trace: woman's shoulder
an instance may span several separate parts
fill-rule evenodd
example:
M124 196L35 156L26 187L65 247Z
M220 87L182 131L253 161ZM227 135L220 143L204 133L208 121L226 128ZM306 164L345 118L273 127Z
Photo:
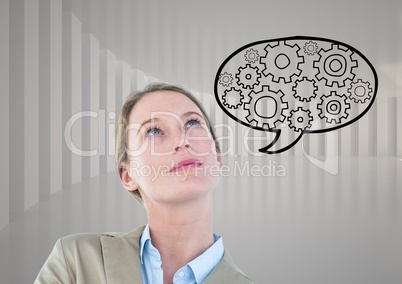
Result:
M107 283L106 278L118 279L127 274L131 278L136 277L136 274L141 275L138 271L140 269L139 260L131 256L139 253L139 239L142 233L144 226L127 233L82 233L69 235L59 238L44 265L39 273L35 283L49 283L46 279L55 279L57 283ZM133 275L131 271L133 266L136 270ZM124 271L120 273L123 268L129 272ZM105 270L110 271L108 275ZM115 283L123 283L118 281Z
M144 227L145 226L141 226L129 232L114 232L92 233L77 233L68 235L61 237L58 241L64 249L74 248L81 247L79 248L86 247L95 247L100 248L103 241L117 241L134 240L139 239L143 231Z
M221 283L242 284L250 284L255 282L247 276L242 270L238 268L228 251L225 248L224 254L222 259L219 263L207 278L204 284L215 283Z

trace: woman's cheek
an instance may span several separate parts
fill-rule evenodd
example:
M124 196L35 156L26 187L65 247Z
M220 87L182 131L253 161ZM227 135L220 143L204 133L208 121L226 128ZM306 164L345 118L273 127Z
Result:
M167 149L166 142L163 136L159 135L154 137L150 137L146 140L148 140L148 147L147 152L152 156L160 156L166 153Z
M212 141L212 137L208 130L203 127L199 126L201 127L196 127L192 129L191 129L187 132L187 136L190 143L190 145L192 141L194 143L196 142L200 142L205 143L203 144L209 143Z

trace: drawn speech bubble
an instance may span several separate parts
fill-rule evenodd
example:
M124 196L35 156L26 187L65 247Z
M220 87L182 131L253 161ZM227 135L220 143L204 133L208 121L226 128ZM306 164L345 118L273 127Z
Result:
M257 130L273 132L276 134L272 142L258 151L270 154L283 152L294 146L305 133L320 133L335 130L348 125L360 119L372 106L377 93L378 83L378 78L374 67L361 52L347 44L328 39L303 36L291 37L260 41L248 44L233 52L222 64L217 73L214 85L215 97L222 110L230 117L243 125ZM285 136L283 131L290 132Z

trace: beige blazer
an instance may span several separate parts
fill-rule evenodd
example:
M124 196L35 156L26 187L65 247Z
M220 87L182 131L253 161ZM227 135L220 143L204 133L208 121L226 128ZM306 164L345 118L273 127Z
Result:
M62 238L57 241L50 255L38 275L35 284L50 283L83 283L88 284L92 283L101 284L105 283L116 284L132 283L130 284L142 283L142 276L140 260L139 241L145 227L140 227L131 232L123 234L83 234L73 235ZM238 269L226 249L222 259L204 282L205 284L220 283L240 284L241 283L255 283Z

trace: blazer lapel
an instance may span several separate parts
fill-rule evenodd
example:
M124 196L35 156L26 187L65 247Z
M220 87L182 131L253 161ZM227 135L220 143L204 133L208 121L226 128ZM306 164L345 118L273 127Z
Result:
M143 226L133 231L126 234L118 235L105 235L101 236L101 241L105 271L107 283L112 284L137 283L142 283L142 275L139 248L139 240L145 226Z
M254 283L249 279L248 279L243 273L235 264L229 253L225 249L224 254L222 259L205 280L204 284L213 284L228 283L232 284L243 283L241 284L248 283Z

